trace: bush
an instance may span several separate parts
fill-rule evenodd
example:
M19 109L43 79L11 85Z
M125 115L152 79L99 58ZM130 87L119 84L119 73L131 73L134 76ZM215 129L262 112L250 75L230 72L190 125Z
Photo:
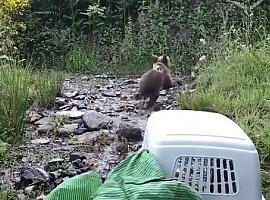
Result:
M194 92L189 92L177 95L177 100L183 109L201 110L221 113L229 117L238 123L241 128L247 133L254 143L259 153L262 164L262 168L265 170L264 165L264 160L269 159L270 145L270 127L269 123L270 115L270 104L269 100L270 88L270 65L269 48L261 48L256 50L248 48L245 48L239 51L234 50L225 58L221 57L208 65L201 73L196 81L197 86ZM263 172L263 183L265 195L269 198L270 192L269 179L270 170Z
M51 0L42 1L38 0L32 0L26 22L26 29L18 40L16 46L19 47L20 55L24 58L32 57L36 62L35 68L40 68L39 62L46 62L48 68L68 69L74 71L88 70L90 67L90 72L96 70L105 72L130 73L137 73L145 70L149 67L150 53L158 54L165 53L170 55L176 69L186 73L190 72L201 56L211 57L213 52L201 45L200 38L212 45L219 43L223 36L223 32L236 32L242 34L230 35L237 40L246 40L246 46L256 43L260 38L261 30L266 30L270 27L266 17L270 14L267 2L261 1L253 3L244 0L230 1L216 1L212 0L206 1L124 1L120 0L106 1L99 1L81 0L75 1L63 0L61 4ZM84 60L79 62L76 58ZM83 53L81 58L78 53ZM70 61L67 68L66 62Z

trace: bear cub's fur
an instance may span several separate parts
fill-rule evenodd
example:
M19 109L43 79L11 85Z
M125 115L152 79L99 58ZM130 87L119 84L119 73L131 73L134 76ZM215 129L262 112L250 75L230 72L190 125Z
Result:
M143 74L139 83L139 96L144 98L145 99L149 97L149 100L147 104L147 108L149 108L153 106L158 98L160 89L168 89L174 86L171 76L171 71L170 69L171 65L170 58L166 55L165 54L161 56L152 55L152 69L149 70Z
M157 63L163 63L165 68L165 70L163 70L163 85L162 89L167 89L172 88L174 84L173 83L171 76L171 69L170 71L171 65L170 58L166 55L164 54L161 56L152 55L153 62L153 67L155 66L154 64Z

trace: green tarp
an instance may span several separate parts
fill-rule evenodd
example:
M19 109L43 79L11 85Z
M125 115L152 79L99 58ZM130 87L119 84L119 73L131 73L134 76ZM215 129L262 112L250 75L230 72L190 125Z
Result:
M165 200L202 200L201 196L197 191L186 184L173 179L166 179L164 174L152 154L147 150L141 150L132 154L121 162L109 173L103 185L99 176L96 172L92 171L73 177L65 181L54 189L47 197L46 200Z

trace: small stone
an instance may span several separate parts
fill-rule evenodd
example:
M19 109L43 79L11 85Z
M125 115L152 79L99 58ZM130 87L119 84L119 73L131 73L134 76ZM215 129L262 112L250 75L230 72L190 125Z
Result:
M105 97L117 97L117 94L114 92L102 92L102 95Z
M115 94L117 97L120 97L122 93L120 92L122 91L116 91Z
M74 160L71 162L73 166L77 167L78 168L81 166L82 162L82 160L81 159L78 159Z
M35 199L37 200L45 200L46 199L46 195L42 194Z
M98 136L102 134L102 132L100 131L95 131L93 132L89 132L83 133L83 134L78 136L78 138L79 142L84 143L88 143L92 141Z
M38 132L41 133L46 133L50 132L53 128L54 127L50 124L42 124L44 125L39 125L39 127L37 129Z
M50 117L46 117L42 118L34 123L36 125L41 125L50 124L52 120Z
M74 100L72 103L72 105L77 107L78 109L82 109L86 108L85 101L83 100Z
M74 134L79 135L80 135L86 132L87 130L87 128L79 128L75 130L74 133Z
M161 90L159 93L160 96L165 96L167 94L166 90Z
M34 186L29 186L24 189L26 190L24 190L26 194L31 194L33 191L35 186L33 185Z
M43 144L41 145L48 144L50 143L50 139L46 138L38 138L40 139L35 139L31 141L31 143L36 145L39 144Z
M143 137L142 139L142 130L140 128L134 127L129 124L122 124L117 128L119 129L115 132L117 133L119 138L121 139L122 137L126 139L127 139L128 142L135 142L142 141Z
M55 104L59 107L64 106L66 103L66 99L61 97L56 97Z
M58 179L61 175L61 172L60 174L59 170L55 171L49 173L50 177L52 177L53 181L54 180Z
M97 130L104 129L108 128L110 121L107 116L92 110L87 112L83 115L83 119L89 130L92 131Z
M131 79L123 81L122 85L127 85L134 84L138 84L138 81Z
M64 97L68 98L72 98L78 95L78 92L76 91L72 92L66 92L64 93Z
M111 89L115 87L112 85L108 85L104 87L107 89Z
M25 194L21 193L20 192L17 196L18 200L25 200L26 198Z
M47 172L40 168L25 167L21 167L20 169L21 177L20 185L23 187L25 187L30 184L34 181L39 181L44 182L44 183L49 181L49 176Z
M75 97L75 100L84 100L86 97L86 95L79 95Z
M68 169L65 171L65 174L70 177L77 175L79 172L80 174L80 170L78 169L72 168L72 167Z
M69 110L71 106L72 105L67 104L66 105L60 106L59 109L62 110Z
M29 122L32 123L42 118L42 117L43 116L38 113L34 111L31 111L28 115Z
M89 81L90 79L90 78L86 76L82 76L84 77L81 77L81 81Z
M49 164L62 163L64 162L64 159L60 158L55 158L53 159L48 162Z
M80 126L84 124L84 121L83 120L79 118L80 119L75 119L70 121L71 124L78 124Z
M74 133L77 128L78 128L78 124L66 124L64 125L58 129L58 131L62 136L62 134L64 135Z
M62 111L56 112L56 115L61 116L66 116L72 118L78 118L82 117L85 113L81 111L72 110L70 111Z
M82 154L78 152L74 152L70 154L70 158L69 161L71 162L78 159L81 160L86 159L86 157L82 155L80 155Z

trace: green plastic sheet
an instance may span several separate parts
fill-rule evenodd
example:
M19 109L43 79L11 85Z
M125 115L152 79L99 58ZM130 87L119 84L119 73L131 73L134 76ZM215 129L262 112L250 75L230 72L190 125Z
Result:
M197 191L188 185L174 179L166 179L162 170L156 161L153 154L146 150L141 150L130 155L116 166L108 175L107 178L103 184L100 177L95 171L90 171L71 178L58 185L46 198L46 200L162 200L201 200L203 199Z

